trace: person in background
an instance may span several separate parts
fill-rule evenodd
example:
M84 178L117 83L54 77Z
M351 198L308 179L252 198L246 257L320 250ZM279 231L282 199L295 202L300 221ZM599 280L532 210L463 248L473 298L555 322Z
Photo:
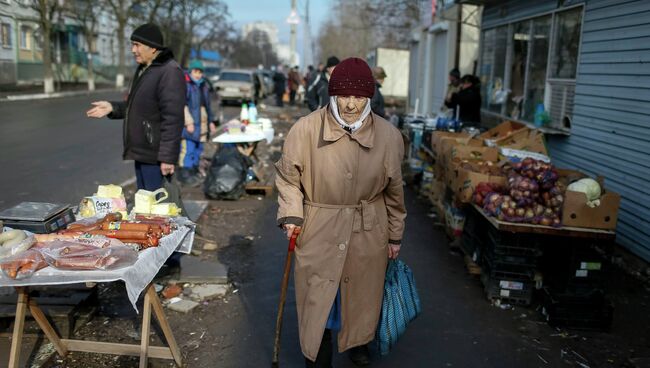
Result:
M461 77L460 72L456 67L449 72L448 79L448 83L446 92L445 97L445 103L451 100L452 95L460 90L460 81ZM444 104L443 109L447 107Z
M383 96L380 90L384 81L387 76L383 68L378 66L372 69L373 75L375 79L375 91L371 101L371 105L372 111L383 118L387 118L385 111L385 105Z
M367 344L374 339L380 315L388 258L395 259L399 254L406 213L401 170L404 148L401 133L387 121L371 111L370 100L375 90L375 81L367 62L358 58L349 58L341 62L332 73L328 88L329 102L326 106L298 120L288 133L281 158L276 164L276 182L279 206L277 220L289 237L298 228L302 229L297 239L294 276L300 343L307 367L332 367L332 335L337 331L338 351L350 350L350 359L357 365L368 365L370 361Z
M315 76L315 70L312 64L307 67L307 70L303 78L303 85L308 86L310 82Z
M131 35L131 50L138 65L126 101L97 101L92 103L93 107L86 113L88 117L97 118L124 119L123 138L124 147L123 160L135 160L135 169L137 181L137 188L153 191L162 187L163 176L172 175L179 158L181 135L183 130L185 98L185 83L183 70L173 58L173 52L164 46L162 33L156 25L148 23L136 28Z
M179 167L179 181L183 184L190 186L197 186L201 184L202 180L198 171L200 158L209 133L208 128L215 129L209 126L214 119L214 117L211 107L211 95L209 86L204 77L204 68L203 63L199 60L192 60L189 65L189 74L186 74L186 105L184 111L185 123L182 135L180 154L178 163Z
M476 76L470 75L465 75L460 80L460 90L457 92L452 94L449 99L445 102L446 106L454 110L454 117L459 109L459 119L465 127L474 127L479 128L481 119L481 104L480 81Z
M286 90L287 79L284 73L282 65L278 65L274 74L273 75L274 87L274 91L276 103L276 106L283 107L283 96Z
M296 94L301 84L301 79L300 75L298 71L298 66L294 66L288 73L289 97L289 104L294 107Z
M332 56L327 59L327 62L324 69L320 74L318 74L308 87L306 92L308 104L308 106L312 112L325 106L329 103L328 84L330 77L339 61L338 57Z

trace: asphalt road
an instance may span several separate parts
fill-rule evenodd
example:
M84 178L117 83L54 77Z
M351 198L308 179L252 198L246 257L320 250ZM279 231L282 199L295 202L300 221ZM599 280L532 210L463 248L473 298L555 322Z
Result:
M2 171L0 182L0 210L24 201L32 201L77 204L81 198L93 194L99 184L120 184L134 177L133 161L122 161L122 120L92 119L86 117L85 113L93 100L118 100L123 97L121 93L113 92L71 97L28 101L0 102L0 167ZM225 113L229 117L238 111L236 107L228 107Z

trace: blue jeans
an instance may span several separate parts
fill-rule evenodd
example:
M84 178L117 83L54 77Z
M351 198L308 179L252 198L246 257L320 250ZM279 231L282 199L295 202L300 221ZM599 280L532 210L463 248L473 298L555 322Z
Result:
M136 161L135 162L135 168L137 183L137 189L144 189L150 191L154 191L162 187L162 180L163 178L159 164L148 164Z

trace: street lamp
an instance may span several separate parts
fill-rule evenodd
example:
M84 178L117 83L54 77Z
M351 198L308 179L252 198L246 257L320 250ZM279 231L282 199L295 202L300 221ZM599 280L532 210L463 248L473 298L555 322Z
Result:
M293 66L293 65L297 64L296 59L296 44L297 40L296 31L297 26L300 22L300 18L296 11L295 0L292 0L292 9L290 14L287 19L287 23L291 25L290 38L290 59L289 63Z

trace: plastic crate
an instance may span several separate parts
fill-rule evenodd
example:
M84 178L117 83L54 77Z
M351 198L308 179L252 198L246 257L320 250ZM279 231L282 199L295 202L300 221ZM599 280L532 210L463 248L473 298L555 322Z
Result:
M495 243L505 247L510 247L524 251L530 250L539 249L541 238L540 236L535 234L515 233L497 230L496 228L490 227L488 231L488 235Z
M487 238L486 245L493 253L502 255L530 257L538 257L542 255L542 252L539 246L539 240L525 234L517 235L516 234L508 235L504 232L500 232L495 229L493 229L487 232Z
M608 300L602 290L597 290L587 294L579 295L555 293L548 288L543 288L541 294L541 299L542 313L548 323L553 326L570 328L575 329L598 330L609 330L611 326L613 317L613 306L610 300Z
M607 275L607 264L605 259L597 252L590 247L585 246L570 247L568 252L557 249L550 249L545 253L541 263L541 268L544 275L545 285L557 292L565 291L569 292L582 289L602 289Z
M481 256L481 265L491 277L519 280L533 280L535 275L536 269L534 265L518 263L508 262L510 260L506 260L499 258L490 257L490 255L483 253Z
M491 300L499 300L503 303L522 305L530 305L533 299L534 283L531 281L516 280L512 279L496 278L491 277L484 273L481 276L481 280L484 286L484 290L488 299Z

